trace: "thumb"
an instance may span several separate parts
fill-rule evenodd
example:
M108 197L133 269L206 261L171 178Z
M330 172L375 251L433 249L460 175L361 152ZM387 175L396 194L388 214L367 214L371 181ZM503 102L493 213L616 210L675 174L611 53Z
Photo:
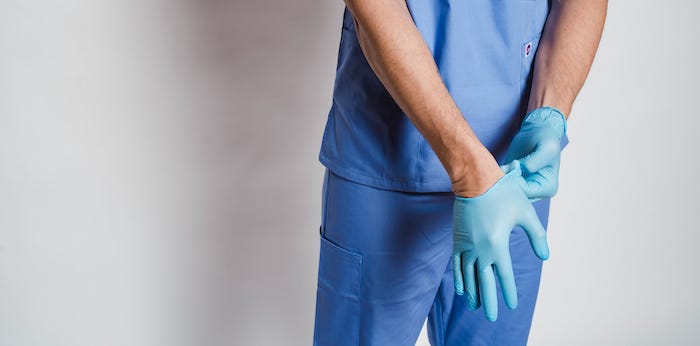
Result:
M545 230L531 204L528 204L529 208L528 207L520 224L526 233L533 249L535 253L540 259L545 260L549 258L549 250L547 242Z
M522 166L527 173L534 173L549 165L552 160L557 157L560 151L560 148L550 142L543 142L537 144L532 152L519 160Z
M544 196L543 192L543 178L540 173L535 173L530 175L526 180L522 175L518 177L517 181L519 186L528 198L530 202L535 202L539 200Z
M531 200L536 199L538 200L545 197L551 197L557 192L550 190L556 189L555 182L550 181L552 180L547 173L547 166L539 171L519 180L519 185L524 193Z

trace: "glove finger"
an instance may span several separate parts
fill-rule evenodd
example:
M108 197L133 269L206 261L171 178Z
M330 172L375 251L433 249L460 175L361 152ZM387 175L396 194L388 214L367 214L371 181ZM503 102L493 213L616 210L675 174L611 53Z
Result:
M493 268L491 264L484 266L479 269L479 289L482 303L487 320L492 321L490 322L496 321L498 314L498 304L495 279Z
M519 184L525 195L530 199L537 199L549 197L553 197L557 189L556 182L553 182L549 173L550 173L549 167L546 167L536 173L531 174L519 180Z
M461 253L454 253L453 256L453 263L454 283L456 294L460 295L464 295L464 286L462 268L461 264L462 262L461 257Z
M519 225L524 229L528 237L532 247L536 255L543 260L546 260L549 256L549 250L546 237L546 232L537 215L534 208L531 204L527 204L524 214Z
M468 306L469 310L475 310L479 307L480 303L478 297L479 292L477 286L475 268L475 261L467 261L466 258L463 262L462 272L464 273L464 281L466 285L467 298Z
M510 253L507 249L498 262L494 264L497 276L501 285L503 295L506 306L511 310L516 308L518 304L517 290L515 280Z
M554 145L553 142L544 142L536 145L534 151L519 160L521 164L527 172L532 173L536 172L552 163L560 153L561 150L559 145Z

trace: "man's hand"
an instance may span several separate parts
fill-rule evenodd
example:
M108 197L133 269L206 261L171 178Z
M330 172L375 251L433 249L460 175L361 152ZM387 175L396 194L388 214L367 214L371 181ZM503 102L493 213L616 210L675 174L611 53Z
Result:
M520 187L521 171L519 161L514 161L501 168L507 173L481 195L470 198L456 196L454 204L453 231L453 266L455 287L457 295L464 295L466 286L468 306L471 311L483 305L486 318L490 321L496 321L498 313L498 307L496 287L496 277L500 282L504 299L508 308L514 309L518 306L517 293L509 248L509 240L512 229L516 226L520 226L524 229L537 256L544 260L550 257L545 230L538 218L534 208Z
M472 163L472 168L453 171L450 175L452 182L452 190L455 195L463 197L474 197L482 194L492 186L500 179L504 176L504 173L493 156L483 145L481 148L475 147L472 151L470 162Z
M566 120L563 114L556 109L549 107L543 107L530 112L524 119L519 131L515 136L506 154L506 163L515 160L519 160L522 166L523 176L521 187L531 201L554 196L558 189L558 181L561 147L561 140L566 132Z
M571 111L572 105L588 74L600 40L606 15L607 0L561 0L552 2L550 11L536 55L533 80L528 106L528 115L524 120L519 133L515 136L507 153L506 162L518 159L522 162L525 181L522 188L532 200L554 196L558 188L558 178L561 147L560 141L566 130L566 117Z

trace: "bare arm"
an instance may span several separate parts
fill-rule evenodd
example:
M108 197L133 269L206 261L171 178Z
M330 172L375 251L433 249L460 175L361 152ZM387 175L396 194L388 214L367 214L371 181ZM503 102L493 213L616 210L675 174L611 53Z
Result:
M360 45L372 69L398 105L429 143L445 168L452 182L452 188L455 194L464 197L471 197L482 194L499 179L503 174L496 161L478 139L466 121L443 83L431 52L414 23L404 0L344 0L355 19L355 26Z
M544 106L550 106L561 110L567 118L571 110L575 98L579 92L586 78L589 71L600 40L606 15L607 0L561 0L552 2L552 7L546 23L543 36L536 57L533 84L528 106L528 111Z

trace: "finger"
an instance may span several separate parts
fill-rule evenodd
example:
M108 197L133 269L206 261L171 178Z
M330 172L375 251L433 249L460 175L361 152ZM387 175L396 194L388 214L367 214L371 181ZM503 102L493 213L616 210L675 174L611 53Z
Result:
M559 144L552 141L545 141L547 142L538 143L532 152L519 160L525 171L529 173L534 173L547 166L560 154L561 149Z
M530 174L526 180L522 175L517 178L517 184L528 198L530 202L534 202L540 199L541 192L542 188L538 185L541 184L541 180L535 176L540 173L536 173L534 174Z
M547 176L543 174L541 169L541 171L536 173L530 174L519 181L519 184L522 190L529 199L535 198L550 197L554 196L548 196L552 188L552 182ZM549 169L546 166L543 170Z
M516 308L518 304L517 290L512 265L512 263L509 251L505 251L500 260L494 264L495 269L500 282L503 295L506 306L511 310Z
M461 253L457 253L453 255L453 263L454 283L456 294L460 295L464 295L464 288L463 275L461 267Z
M547 166L537 172L524 177L524 183L521 183L521 187L524 193L530 198L546 198L553 197L556 193L558 189L558 172L555 172L553 166Z
M495 278L493 268L491 264L479 268L479 290L482 304L487 320L492 321L490 322L496 321L498 314L498 305Z
M549 250L546 238L546 232L537 215L533 206L528 204L529 208L526 208L526 210L519 225L524 229L528 237L532 247L536 255L543 260L546 260L549 256Z
M479 306L478 291L476 279L475 266L475 261L470 261L464 260L462 271L464 274L464 280L466 287L468 306L469 310L476 310Z

